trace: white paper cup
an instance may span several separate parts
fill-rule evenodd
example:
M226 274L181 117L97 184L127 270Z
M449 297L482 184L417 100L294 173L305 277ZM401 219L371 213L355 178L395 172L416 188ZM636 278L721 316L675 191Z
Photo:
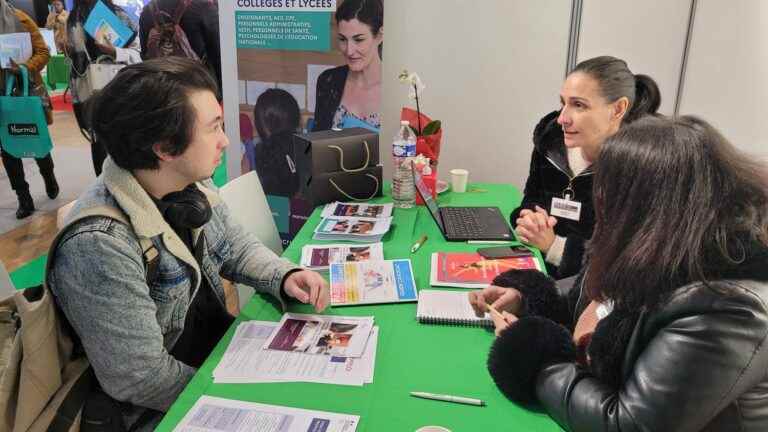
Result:
M416 430L415 432L452 432L448 429L440 426L423 426Z
M454 192L461 193L466 192L467 185L469 172L464 169L450 169L452 190Z

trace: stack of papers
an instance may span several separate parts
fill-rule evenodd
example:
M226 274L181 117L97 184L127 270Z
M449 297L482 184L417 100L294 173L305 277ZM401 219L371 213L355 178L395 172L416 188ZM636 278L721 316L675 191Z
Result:
M338 264L331 264L330 273L331 304L335 306L417 301L417 292L410 260L406 259L400 260L392 260L353 262Z
M372 204L350 203L334 202L326 205L321 214L323 218L335 216L355 217L374 218L388 218L392 216L393 204Z
M286 313L280 322L248 321L240 324L222 359L213 372L214 383L225 383L309 382L359 386L373 382L373 377L379 328L373 325L373 317L349 317Z
M314 238L318 240L344 240L362 242L378 242L389 229L391 224L393 204L368 204L335 202L326 205L321 214L323 218L315 231Z
M338 432L355 432L360 416L294 408L233 400L203 395L189 411L174 430L176 432L196 432L200 431L219 432L243 432L256 430L266 432L305 432L309 431Z
M322 219L315 231L313 238L317 240L346 241L364 242L368 243L381 241L382 237L389 231L392 219L391 217L382 219L372 218L344 217L340 216L333 216Z
M367 245L351 246L347 244L319 245L307 245L302 248L302 253L300 265L315 270L327 270L331 264L336 263L368 261L372 260L379 261L384 259L383 248L383 243L376 243Z

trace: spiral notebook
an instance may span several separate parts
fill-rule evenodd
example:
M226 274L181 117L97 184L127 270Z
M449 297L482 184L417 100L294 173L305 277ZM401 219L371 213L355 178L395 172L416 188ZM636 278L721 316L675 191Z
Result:
M467 326L474 326L493 327L493 322L487 312L483 318L476 317L468 299L467 291L420 290L419 294L416 318L420 323L433 324L443 324Z

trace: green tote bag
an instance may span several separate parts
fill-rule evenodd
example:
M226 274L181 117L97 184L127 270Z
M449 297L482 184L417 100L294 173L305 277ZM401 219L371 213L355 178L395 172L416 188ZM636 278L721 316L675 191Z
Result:
M41 158L49 154L52 148L52 142L40 96L29 96L29 76L26 66L19 65L22 81L18 97L13 95L13 90L17 83L15 75L7 72L5 94L0 97L0 146L8 153L18 158Z

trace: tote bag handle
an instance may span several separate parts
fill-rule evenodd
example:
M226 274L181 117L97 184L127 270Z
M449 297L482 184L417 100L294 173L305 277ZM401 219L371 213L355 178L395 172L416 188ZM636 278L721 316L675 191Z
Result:
M343 172L354 173L363 171L367 168L370 161L370 151L368 142L364 139L362 143L363 144L366 156L365 160L359 168L346 168L344 165L344 153L343 149L339 146L335 145L328 145L328 148L336 150L339 152L339 165ZM377 187L378 190L378 184Z
M371 174L366 174L365 176L370 178L374 181L376 186L373 190L373 192L370 196L362 198L358 198L351 195L347 193L339 187L333 179L329 178L328 180L331 185L341 194L348 199L355 201L367 201L375 197L379 189L379 181L377 177Z
M22 94L21 96L25 97L29 96L29 77L27 67L24 65L19 65L19 70L22 77ZM5 96L11 96L13 89L16 84L16 76L12 73L8 73L6 80L6 87Z

